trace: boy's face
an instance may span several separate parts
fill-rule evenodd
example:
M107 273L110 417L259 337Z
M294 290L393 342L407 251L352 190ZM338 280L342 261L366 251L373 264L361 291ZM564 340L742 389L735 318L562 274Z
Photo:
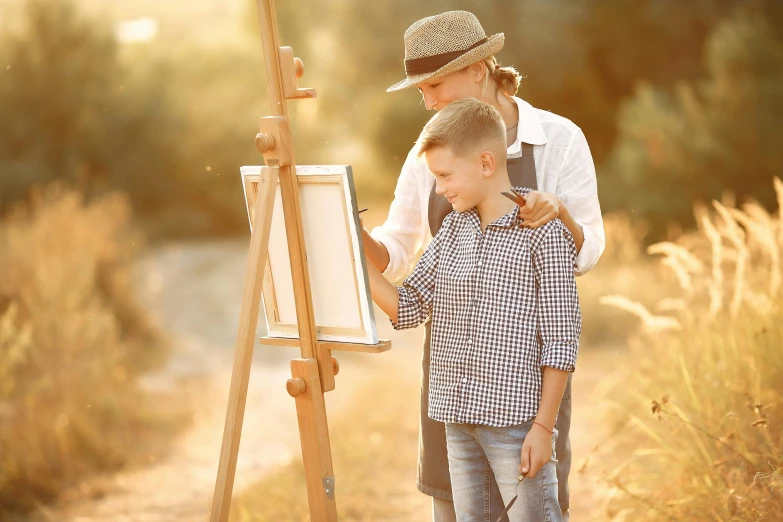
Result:
M456 211L463 212L477 206L485 197L486 185L482 182L492 174L492 166L488 165L484 156L489 152L479 153L464 157L455 155L448 149L444 147L438 147L428 151L424 154L426 162L430 171L434 176L436 181L436 193L445 196Z

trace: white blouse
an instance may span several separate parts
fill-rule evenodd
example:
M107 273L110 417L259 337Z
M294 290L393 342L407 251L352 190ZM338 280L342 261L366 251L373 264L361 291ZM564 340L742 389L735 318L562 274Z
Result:
M533 145L538 191L552 193L561 199L572 217L583 228L584 242L576 260L578 275L583 275L595 266L605 247L605 237L597 190L595 169L587 141L581 129L568 119L533 107L522 99L514 97L519 110L519 121L516 140L508 149L508 158L520 156L523 142ZM391 259L383 275L391 280L398 280L409 273L413 266L418 252L432 240L428 222L428 203L434 180L423 159L416 158L415 146L409 153L402 168L386 222L372 230L371 236L385 245Z

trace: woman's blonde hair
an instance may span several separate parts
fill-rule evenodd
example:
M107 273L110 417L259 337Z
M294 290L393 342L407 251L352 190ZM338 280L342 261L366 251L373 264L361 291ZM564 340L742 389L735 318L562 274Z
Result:
M514 96L518 91L521 79L520 73L512 66L501 67L494 54L482 60L487 70L486 78L490 78L494 80L500 92L508 97ZM485 79L483 91L486 91L488 79Z

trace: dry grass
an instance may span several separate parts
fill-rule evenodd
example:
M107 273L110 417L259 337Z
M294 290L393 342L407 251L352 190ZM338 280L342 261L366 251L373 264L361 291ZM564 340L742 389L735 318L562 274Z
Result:
M603 217L606 234L606 249L597 266L583 277L576 278L582 307L583 325L580 346L582 350L596 348L610 348L623 344L628 336L636 332L639 322L631 318L618 318L616 311L604 306L598 306L599 300L606 295L632 295L637 302L647 308L652 308L665 292L676 289L676 281L666 282L664 278L665 268L656 265L644 254L644 245L647 229L643 224L632 222L628 216L621 214L610 214Z
M614 520L750 521L783 519L783 308L780 294L781 268L780 255L783 250L783 216L770 214L755 203L734 209L716 202L712 211L696 209L701 231L681 237L677 242L651 246L648 252L663 256L663 263L680 287L679 295L659 304L660 316L631 300L613 296L604 301L640 316L647 331L634 340L621 396L629 397L612 414L617 434L614 441L603 448L604 457L611 465L596 471L615 489L606 502L606 514ZM783 209L783 186L777 178L774 183Z
M0 519L11 510L27 510L57 497L65 488L90 489L81 481L95 471L112 469L133 460L138 453L146 450L151 435L160 433L166 403L139 390L137 376L159 364L166 355L163 340L136 303L128 267L142 240L131 228L128 203L121 196L110 196L86 205L78 194L52 187L35 195L32 205L15 210L0 226L0 352ZM174 415L170 423L183 419Z

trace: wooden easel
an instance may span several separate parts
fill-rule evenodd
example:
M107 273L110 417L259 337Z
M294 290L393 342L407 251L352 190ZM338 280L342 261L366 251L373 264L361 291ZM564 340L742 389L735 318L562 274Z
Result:
M271 116L261 118L255 145L263 155L266 165L262 170L255 206L226 418L218 471L210 518L210 522L226 522L228 518L247 393L264 273L267 262L273 205L278 178L281 192L293 283L299 339L261 338L263 344L286 346L300 346L302 357L291 361L292 378L285 383L288 393L295 398L311 520L315 522L332 522L337 520L334 477L324 398L324 393L334 389L339 366L331 350L362 351L376 353L388 350L391 342L383 341L376 345L369 345L318 341L308 271L291 134L287 113L286 99L316 98L314 89L297 88L297 79L303 75L303 65L290 47L280 47L273 0L256 0L261 31Z

